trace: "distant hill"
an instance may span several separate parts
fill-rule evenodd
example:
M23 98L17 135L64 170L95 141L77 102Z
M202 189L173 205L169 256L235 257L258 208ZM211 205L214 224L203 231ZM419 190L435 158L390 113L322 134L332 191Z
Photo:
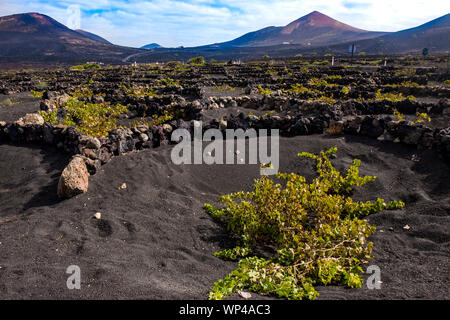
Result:
M294 56L300 53L308 55L313 54L318 56L330 53L337 55L348 55L349 45L356 44L357 54L362 51L368 54L386 54L421 53L424 48L428 48L430 53L440 53L450 51L450 14L446 15L414 28L392 33L381 33L364 31L340 23L317 12L307 15L284 27L268 27L245 35L232 41L204 46L179 49L166 49L140 54L137 61L144 62L180 60L185 61L193 57L201 55L207 59L213 59L221 61L226 61L230 59L259 59L266 55L274 57L285 57ZM321 31L316 33L316 38L310 45L303 43L286 45L280 44L281 40L274 41L275 45L265 45L272 43L272 39L286 35L293 35L298 34L300 30L309 30L307 35L303 35L304 39L309 39L313 34L314 27ZM326 29L333 30L334 37L327 33L323 33ZM363 39L368 36L373 38Z
M100 61L111 63L115 62L119 63L127 56L140 52L138 49L116 46L101 40L93 39L94 35L72 30L48 16L37 13L24 13L0 17L0 60L3 62L65 62L70 63L81 62L89 60Z
M298 19L283 27L267 27L257 31L251 32L231 41L211 45L211 47L254 47L273 46L285 44L292 44L301 45L307 47L314 47L339 43L377 37L387 33L381 32L372 32L356 28L343 23L329 17L317 11L315 11Z
M450 13L443 16L416 27L392 33L373 39L360 41L356 42L357 50L373 54L390 54L413 53L421 53L424 48L428 48L430 53L437 52L443 52L450 51ZM346 50L349 46L344 45L333 48L335 49Z
M93 40L99 41L108 44L112 44L112 43L105 39L95 34L91 33L90 32L79 29L76 30L76 32Z
M186 48L163 48L154 42L139 49L113 45L99 36L83 30L72 30L48 16L37 13L26 13L0 17L0 63L68 63L72 64L93 61L108 63L127 63L133 61L142 62L184 60L200 55L206 58L224 61L231 59L258 59L267 54L274 57L285 56L293 56L300 53L321 55L327 53L338 54L348 54L349 44L356 43L358 53L363 51L369 54L386 54L419 53L426 47L431 53L450 51L450 13L414 28L392 33L374 32L359 29L340 22L315 11L283 27L269 27L249 33L231 41L198 47Z
M141 49L149 49L162 48L162 46L156 43L150 43L152 44L148 44L141 47Z

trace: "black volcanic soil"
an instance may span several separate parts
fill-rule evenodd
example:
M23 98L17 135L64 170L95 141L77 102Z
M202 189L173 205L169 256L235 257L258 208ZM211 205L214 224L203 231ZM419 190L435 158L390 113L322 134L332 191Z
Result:
M41 99L39 98L35 98L30 96L30 92L16 93L18 94L4 95L0 94L0 121L11 122L17 121L20 118L29 113L34 113L41 109L39 107Z
M201 208L205 202L214 202L220 195L249 188L259 172L257 165L191 165L175 166L170 159L171 146L167 146L115 158L90 179L89 192L69 200L58 202L55 197L58 176L68 158L53 151L0 144L0 299L78 299L136 298L155 299L206 299L213 282L224 276L235 267L236 263L223 261L213 256L214 251L233 246L233 240L222 226L214 222ZM332 138L316 135L280 139L281 145L280 155L281 171L296 172L309 176L313 174L311 162L295 156L300 151L316 152L335 145L339 148L338 158L333 161L340 170L348 167L354 157L362 159L361 174L379 176L376 181L361 188L354 197L369 200L380 196L387 200L400 199L406 202L405 210L384 212L368 217L377 227L377 233L372 237L375 258L369 262L381 268L382 290L319 287L320 299L449 299L450 243L450 168L442 163L433 152L421 152L408 147L355 137ZM67 290L65 268L74 264L80 266L82 279L81 290ZM102 220L97 220L92 217L97 212L102 212ZM118 190L123 183L127 185L126 189Z

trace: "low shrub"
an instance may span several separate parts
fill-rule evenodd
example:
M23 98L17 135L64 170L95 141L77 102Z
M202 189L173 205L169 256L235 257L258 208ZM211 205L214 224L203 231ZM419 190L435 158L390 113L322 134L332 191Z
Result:
M164 78L160 80L157 80L157 84L161 86L172 87L179 87L180 85L181 84L177 81L170 78Z
M395 108L393 110L394 117L395 116L398 121L404 121L404 115Z
M40 113L43 117L45 121L54 124L63 124L69 126L73 126L82 133L95 137L102 137L107 136L108 132L118 127L117 122L119 115L128 111L128 107L119 104L115 105L111 105L107 102L99 104L87 103L72 97L66 103L62 110L56 109L50 112L41 111Z
M327 95L323 95L317 98L311 100L318 101L330 104L335 104L336 102L336 100L334 98L326 96Z
M342 93L346 95L348 95L350 91L351 90L347 87L342 87L341 92Z
M206 62L204 58L205 57L199 56L198 57L190 58L192 59L188 60L188 63L192 65L204 65Z
M313 92L308 88L304 87L302 84L298 83L296 84L291 86L291 88L287 90L288 92L296 94L301 94L309 92Z
M43 96L44 91L36 91L32 90L32 93L29 95L32 97L38 98L42 98Z
M336 153L337 148L331 148L318 154L300 153L299 156L314 159L318 177L307 183L305 177L295 174L276 174L283 183L277 183L265 176L256 181L251 192L239 192L221 197L220 201L226 205L221 210L209 204L204 205L205 211L213 217L226 223L229 230L240 237L242 244L234 248L218 252L214 255L223 259L240 260L237 268L224 278L216 282L209 295L209 299L222 299L238 290L246 289L263 294L272 294L291 299L315 299L318 295L314 285L341 284L351 287L360 287L362 283L362 265L370 259L373 244L366 239L375 232L375 227L362 218L370 214L386 209L398 209L404 207L404 203L399 201L386 202L382 199L378 199L374 202L356 202L350 197L354 188L374 180L373 176L359 177L360 160L354 159L345 176L333 167L329 157ZM275 249L275 253L266 253L264 257L256 254L261 246L269 246Z
M85 63L87 64L73 66L72 65L71 70L77 71L90 70L95 69L99 69L100 67L100 65L93 63Z
M236 89L236 88L229 86L231 85L225 84L221 84L223 85L217 86L212 88L213 91L235 91Z
M144 125L149 127L154 126L158 126L168 122L174 119L175 115L171 112L165 109L163 115L153 115L151 120L148 120L145 116L138 120L134 120L132 124L133 127L138 127L136 126Z
M122 88L125 92L126 95L132 97L138 97L153 96L157 96L157 95L152 88L145 88L147 87L139 88L131 88L127 87L124 85L120 85L119 88Z
M394 92L382 93L380 88L379 90L377 90L375 98L377 100L384 100L396 102L402 101L407 99L411 100L415 100L416 99L414 96L410 95L406 97L401 94L403 93L392 93Z
M267 88L263 88L260 84L257 89L258 89L258 93L262 95L271 95L272 93L273 92L269 89Z
M412 122L414 124L412 125L424 123L427 122L431 122L431 118L429 117L427 113L421 113L417 112L416 115L416 121Z
M324 79L315 78L311 78L308 82L308 85L313 86L334 86L334 84L330 84Z
M315 61L311 64L316 65L328 65L330 62L327 60L318 60L316 61Z

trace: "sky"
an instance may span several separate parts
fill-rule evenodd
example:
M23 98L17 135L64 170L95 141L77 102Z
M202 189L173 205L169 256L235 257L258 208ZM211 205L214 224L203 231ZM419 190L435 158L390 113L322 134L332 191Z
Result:
M45 14L73 29L82 29L99 35L115 44L136 47L155 42L166 47L203 45L231 40L248 32L253 31L269 26L283 26L315 10L358 28L374 31L396 31L417 26L450 12L450 1L442 0L379 0L375 1L363 0L150 0L82 0L78 1L64 0L60 1L38 0L0 0L0 16L29 12L36 12Z

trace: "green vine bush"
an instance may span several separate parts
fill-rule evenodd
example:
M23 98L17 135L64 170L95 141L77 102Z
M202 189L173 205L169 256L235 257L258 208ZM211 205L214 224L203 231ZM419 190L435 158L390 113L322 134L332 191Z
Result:
M206 62L204 58L205 57L199 56L197 57L195 57L188 60L188 64L193 65L204 65Z
M269 89L267 88L263 88L260 84L257 88L259 94L262 95L267 96L272 94L272 91Z
M61 124L68 126L73 126L82 133L95 137L103 137L108 135L108 132L118 127L117 120L120 115L128 111L128 107L119 104L115 105L112 105L108 102L97 104L80 101L75 98L70 97L63 108L64 110L64 119L58 121L58 108L50 112L40 111L40 113L43 117L45 122L48 122L56 125Z
M406 97L401 94L403 93L391 93L393 92L383 93L382 94L381 89L378 89L376 93L375 100L379 100L377 101L384 100L396 102L399 102L407 99L412 100L416 100L416 98L412 95L410 95Z
M77 71L90 70L95 69L99 69L100 67L100 65L93 63L85 63L87 64L80 65L76 65L71 67L71 70Z
M239 192L221 197L224 208L220 209L208 204L204 204L205 211L216 219L226 222L229 230L240 236L242 244L233 249L218 252L214 255L223 259L240 260L237 268L224 278L216 282L209 295L209 299L222 299L238 290L245 289L263 294L270 294L290 299L315 299L318 295L314 285L342 284L352 288L361 287L362 264L371 258L372 244L366 239L375 232L375 227L362 218L378 211L404 208L404 203L400 201L385 202L382 198L372 202L354 202L351 197L354 188L374 180L373 176L359 177L360 161L356 158L344 176L334 168L329 158L337 152L337 148L332 148L319 154L301 153L298 155L315 160L318 177L307 183L305 177L292 173L288 174L280 173L276 175L283 183L277 183L266 176L256 180L252 192ZM256 254L263 245L275 248L275 253L266 257Z

